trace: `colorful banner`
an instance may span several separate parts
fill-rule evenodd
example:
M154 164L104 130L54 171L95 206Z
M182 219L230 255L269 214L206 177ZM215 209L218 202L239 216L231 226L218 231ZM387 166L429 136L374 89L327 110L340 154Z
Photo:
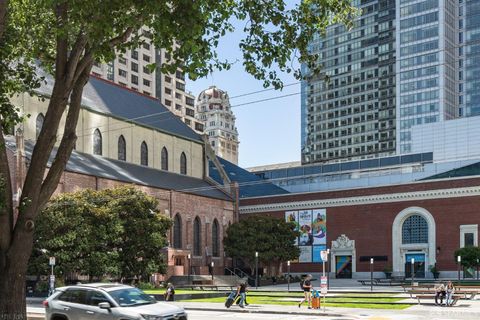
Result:
M295 224L295 231L299 231L298 212L299 211L289 211L285 212L285 221L287 222L291 222ZM298 245L298 238L296 238L294 242L295 245Z
M299 245L302 246L311 246L313 243L313 239L311 223L312 219L312 214L311 210L301 210L303 211L299 211L299 222L300 228Z
M302 263L308 263L312 262L312 246L299 246L300 251L299 262Z
M312 262L314 262L318 263L323 262L321 258L321 251L325 251L326 249L326 245L316 245L318 246L313 246L313 252L312 250L313 256Z
M326 209L316 209L312 211L312 218L313 220L312 225L313 245L326 245Z

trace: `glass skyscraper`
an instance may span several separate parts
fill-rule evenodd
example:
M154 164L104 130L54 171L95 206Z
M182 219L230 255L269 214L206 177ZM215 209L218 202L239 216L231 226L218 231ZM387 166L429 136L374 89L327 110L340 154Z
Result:
M459 117L480 114L480 66L476 62L480 56L480 0L357 0L352 2L363 11L350 31L339 25L330 26L325 35L319 36L312 41L310 48L313 53L319 54L319 60L323 67L322 74L310 78L302 83L302 163L347 161L353 159L379 157L394 154L407 154L411 152L412 126L454 119Z

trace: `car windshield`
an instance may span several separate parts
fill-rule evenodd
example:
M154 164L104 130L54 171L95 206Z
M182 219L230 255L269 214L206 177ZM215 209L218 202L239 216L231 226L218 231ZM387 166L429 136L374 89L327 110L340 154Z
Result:
M111 296L120 306L125 307L141 305L146 304L152 304L157 302L156 300L142 291L136 288L124 288L122 289L116 290L109 292Z

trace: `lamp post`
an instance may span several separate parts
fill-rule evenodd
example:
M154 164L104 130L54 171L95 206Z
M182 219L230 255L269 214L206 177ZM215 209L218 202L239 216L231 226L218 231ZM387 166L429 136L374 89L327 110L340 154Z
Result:
M288 292L290 292L290 263L291 265L290 261L291 260L287 261L287 275L288 273L287 278L288 288Z
M413 287L414 279L414 267L415 259L413 258L411 258L411 283Z
M255 286L257 290L258 288L258 251L256 251L255 254Z
M370 273L371 277L370 281L371 287L371 293L373 290L373 270L374 258L371 258L370 261Z
M329 290L329 281L330 265L331 261L330 260L330 249L327 249L327 290Z
M460 281L460 269L461 261L461 257L459 254L457 257L457 267L458 277L458 281Z
M476 276L477 280L479 280L479 262L480 262L478 258L477 260L476 270L477 278Z
M214 283L214 261L212 261L211 264L211 270L212 282L212 286Z
M188 263L188 282L191 286L191 254L189 254L187 255Z

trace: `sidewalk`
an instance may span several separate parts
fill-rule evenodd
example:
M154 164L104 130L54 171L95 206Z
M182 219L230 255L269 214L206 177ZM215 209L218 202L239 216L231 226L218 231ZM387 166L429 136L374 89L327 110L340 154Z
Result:
M459 305L451 308L437 306L423 305L418 305L402 310L368 309L353 308L327 307L325 313L323 308L319 310L307 309L305 305L300 308L295 306L275 305L250 305L243 309L237 306L233 306L228 309L221 303L187 302L169 302L183 307L188 311L216 311L238 313L285 314L317 317L324 316L347 320L354 319L380 319L384 320L393 319L418 320L443 319L449 319L476 320L480 319L480 300L461 300ZM27 307L28 319L37 320L44 318L44 309L37 307Z

